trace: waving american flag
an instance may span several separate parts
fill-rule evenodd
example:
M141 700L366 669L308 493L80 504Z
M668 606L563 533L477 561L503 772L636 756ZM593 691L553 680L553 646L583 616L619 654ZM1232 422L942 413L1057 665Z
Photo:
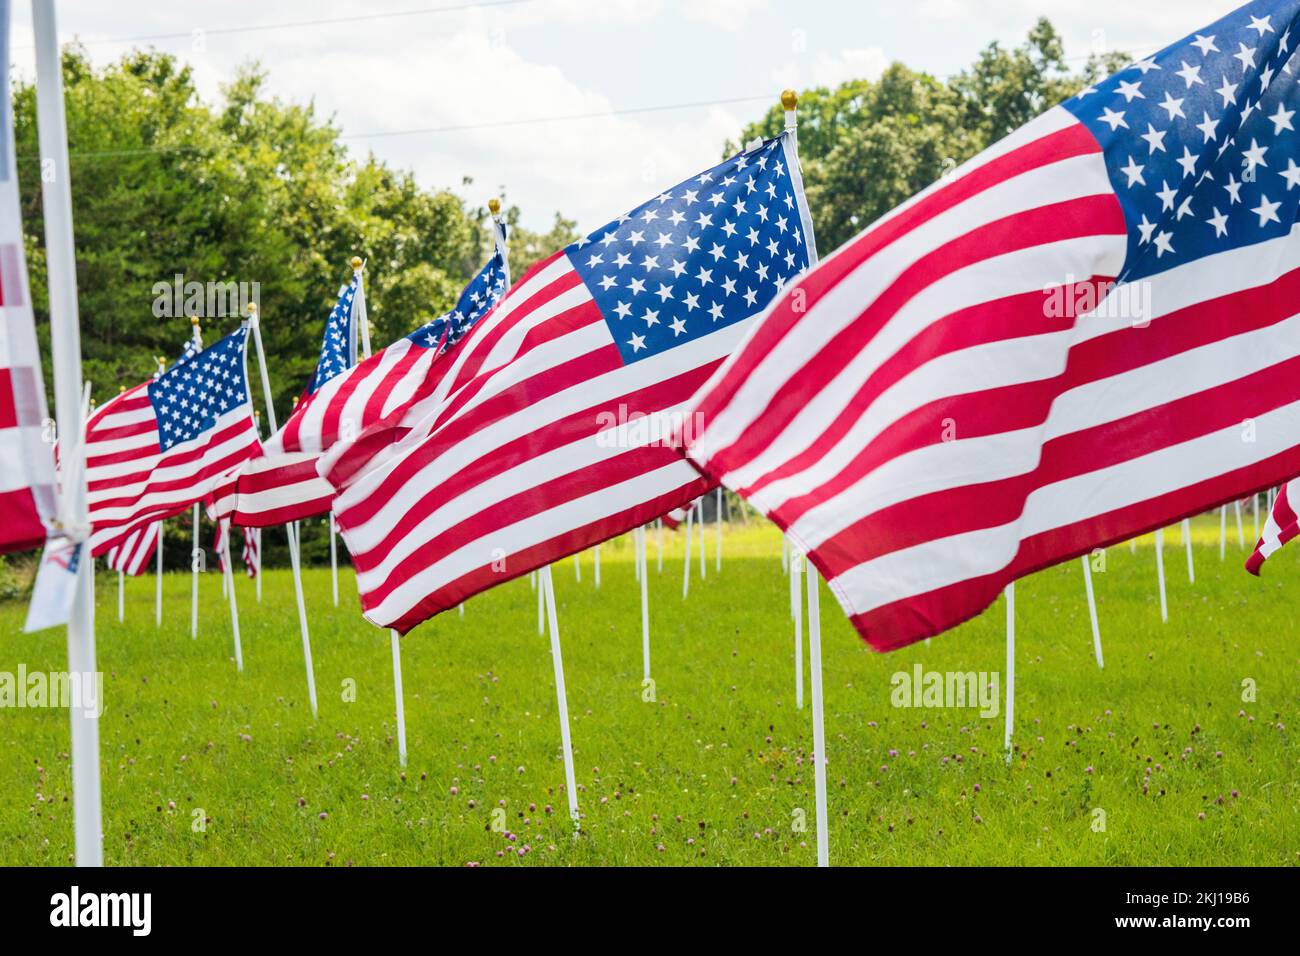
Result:
M401 412L427 393L428 368L493 306L509 283L504 247L499 244L495 254L465 288L455 308L356 365L343 364L347 355L340 346L346 335L356 335L355 297L359 292L360 274L343 290L327 324L321 358L307 391L281 429L265 443L266 456L251 462L221 485L213 513L230 515L237 525L264 527L329 513L335 488L316 474L319 455L341 439L350 439L375 422Z
M694 404L706 426L689 444L690 458L784 527L818 567L859 631L876 649L893 649L950 627L982 610L1016 577L1266 487L1300 471L1300 238L1294 230L1300 198L1296 0L1259 0L1129 67L1044 114L864 231L825 261L774 307Z
M92 554L101 555L143 524L169 517L211 494L219 477L244 461L261 453L246 381L247 328L242 328L137 387L129 389L99 408L88 420L85 441L89 514L92 527Z
M161 525L161 521L152 521L139 526L129 532L106 552L106 562L109 568L133 576L141 575L148 566L156 548L159 544Z
M697 497L710 486L669 445L676 413L743 336L746 325L809 262L810 228L791 139L787 135L758 145L658 195L534 267L470 333L437 376L422 419L365 472L344 478L334 510L356 567L363 608L370 621L402 631L486 588L631 529Z

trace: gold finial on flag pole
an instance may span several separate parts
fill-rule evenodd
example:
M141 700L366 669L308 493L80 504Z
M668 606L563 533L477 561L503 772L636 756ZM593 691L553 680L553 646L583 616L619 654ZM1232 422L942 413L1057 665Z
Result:
M798 98L796 92L792 89L786 89L781 93L780 100L784 110L788 112L796 109Z
M361 271L364 263L362 257L354 255L350 260L350 265L354 272L357 272Z
M500 200L497 198L488 199L488 208L494 219L498 218L500 213Z

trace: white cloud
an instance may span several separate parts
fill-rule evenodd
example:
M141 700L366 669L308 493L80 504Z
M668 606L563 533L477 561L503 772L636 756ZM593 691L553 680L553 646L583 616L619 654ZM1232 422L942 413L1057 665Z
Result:
M753 14L767 7L769 0L683 0L680 6L681 16L687 21L701 23L731 31L737 31L744 28Z
M782 87L802 88L812 86L834 87L850 79L878 79L890 63L890 59L880 47L869 48L844 49L835 54L820 52L810 61L793 61L773 71L773 80Z

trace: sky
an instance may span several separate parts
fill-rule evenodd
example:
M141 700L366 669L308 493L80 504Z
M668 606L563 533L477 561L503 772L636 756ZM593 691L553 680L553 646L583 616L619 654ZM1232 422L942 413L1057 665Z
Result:
M524 226L547 229L557 210L588 231L721 159L723 144L776 101L781 89L875 77L894 59L943 77L968 65L989 41L1018 45L1038 16L1048 16L1066 38L1067 54L1078 65L1093 51L1120 50L1145 55L1228 13L1234 0L957 0L579 0L381 0L365 4L310 0L191 0L162 5L153 0L60 0L57 8L61 41L80 41L97 63L114 60L132 47L152 46L175 54L193 67L202 96L212 102L240 65L257 60L269 73L269 91L286 100L313 103L321 115L333 118L358 159L370 152L393 166L411 170L424 187L450 189L478 206L497 193L521 207ZM30 5L14 2L14 70L32 75Z

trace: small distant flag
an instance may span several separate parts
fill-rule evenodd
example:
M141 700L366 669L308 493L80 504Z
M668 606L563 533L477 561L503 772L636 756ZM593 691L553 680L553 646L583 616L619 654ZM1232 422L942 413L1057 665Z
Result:
M1300 479L1293 479L1280 487L1255 549L1246 562L1246 569L1251 573L1258 576L1264 562L1284 545L1300 533L1300 518L1297 513L1296 502L1300 502Z

